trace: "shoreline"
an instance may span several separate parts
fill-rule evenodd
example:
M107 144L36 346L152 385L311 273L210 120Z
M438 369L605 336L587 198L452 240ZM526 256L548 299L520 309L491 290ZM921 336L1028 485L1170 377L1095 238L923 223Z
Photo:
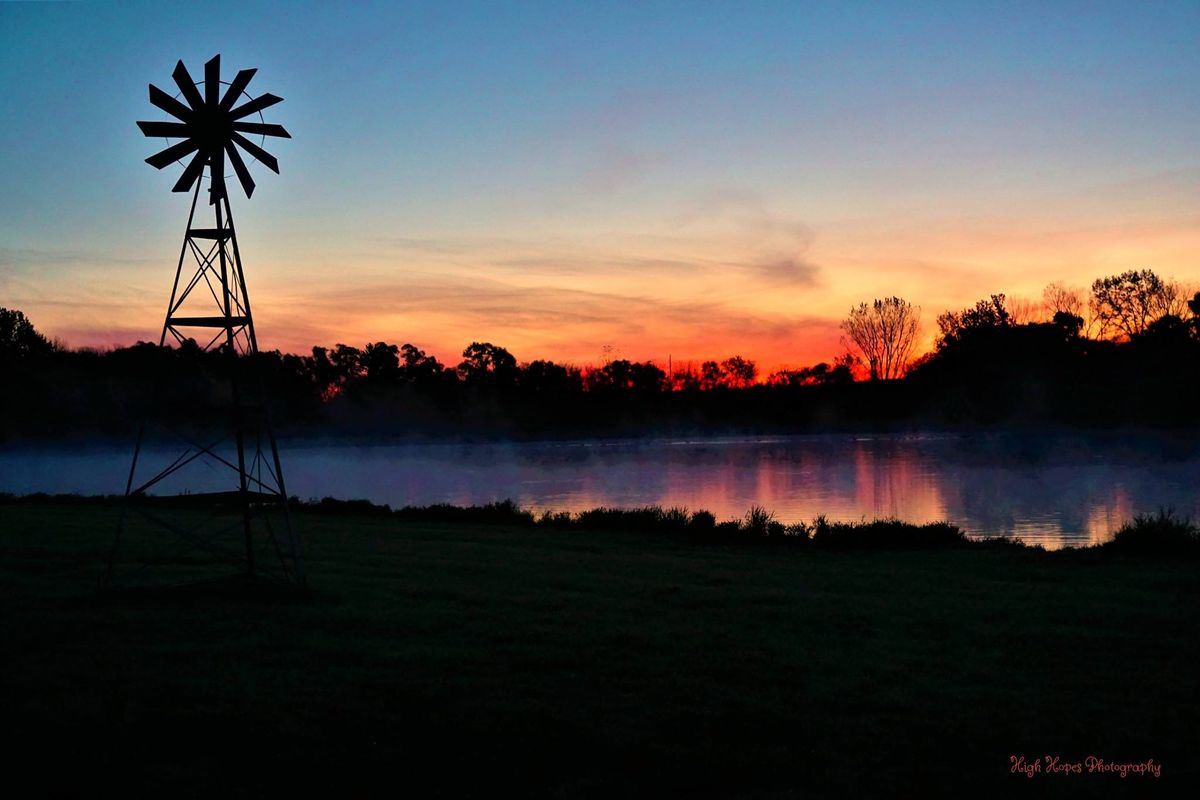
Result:
M394 507L361 499L302 500L294 496L288 499L289 512L322 517L379 519L402 523L451 523L571 532L604 531L666 536L701 545L769 546L821 551L980 550L1004 549L1063 555L1200 557L1200 525L1164 509L1155 514L1140 514L1125 522L1108 542L1050 548L1015 537L970 535L957 525L944 521L917 524L889 517L853 522L829 520L822 514L807 522L783 523L768 509L754 505L739 519L718 520L712 512L677 507L597 508L576 512L535 511L508 500L470 507L446 504ZM121 508L123 496L33 493L21 495L0 493L0 506L90 507ZM133 503L161 509L191 510L208 507L198 499L181 496L140 496Z

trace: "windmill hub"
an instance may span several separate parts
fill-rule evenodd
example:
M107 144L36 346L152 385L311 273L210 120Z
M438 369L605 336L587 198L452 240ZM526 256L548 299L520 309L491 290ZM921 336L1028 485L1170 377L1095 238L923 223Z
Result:
M174 192L188 192L201 176L206 166L210 168L210 204L225 196L224 161L227 156L248 198L256 187L243 158L241 150L278 174L278 163L270 153L247 138L246 134L290 138L290 134L280 125L261 122L261 111L280 102L283 98L267 93L237 105L257 70L241 69L225 89L220 78L220 56L216 55L206 63L204 80L201 85L194 81L181 60L171 74L182 96L183 102L151 84L149 88L150 103L174 117L174 121L138 121L138 126L146 136L181 140L145 160L159 170L176 161L190 156L190 160L173 188ZM257 114L260 121L247 121L248 117Z

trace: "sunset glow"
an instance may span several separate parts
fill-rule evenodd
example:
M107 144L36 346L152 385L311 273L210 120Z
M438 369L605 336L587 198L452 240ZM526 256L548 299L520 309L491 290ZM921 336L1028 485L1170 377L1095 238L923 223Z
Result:
M186 197L166 194L172 179L140 163L153 149L131 123L145 109L145 87L182 57L198 64L220 50L230 69L253 63L286 100L279 119L296 137L276 148L283 174L234 202L262 346L292 351L337 343L412 342L452 364L471 340L500 343L524 361L541 358L585 364L612 357L683 362L742 354L767 370L831 359L844 350L838 324L852 304L897 294L922 307L924 347L937 314L995 292L1037 300L1050 280L1084 287L1097 277L1137 267L1200 285L1200 110L1197 6L1070 10L1011 19L1001 7L946 13L940 3L920 8L764 5L752 16L733 6L661 5L632 17L559 4L437 12L299 6L286 36L237 38L188 19L189 10L134 4L66 9L38 5L4 7L0 75L5 85L0 230L0 293L3 304L23 309L42 331L71 345L104 347L157 339L186 213ZM267 7L231 3L225 13L243 31L272 28Z

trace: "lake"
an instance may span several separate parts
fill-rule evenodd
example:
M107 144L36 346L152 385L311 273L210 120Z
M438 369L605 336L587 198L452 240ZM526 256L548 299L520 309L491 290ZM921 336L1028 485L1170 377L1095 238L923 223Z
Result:
M1053 548L1104 541L1133 514L1167 508L1200 519L1200 447L1189 437L1116 435L1063 436L922 434L918 435L846 435L482 444L359 444L283 443L282 455L289 493L304 498L363 498L392 505L479 504L509 498L530 509L579 511L595 507L677 506L710 510L720 519L740 518L753 504L768 508L783 522L809 520L821 513L836 521L896 517L916 523L948 519L975 536L1015 536ZM33 492L122 493L132 449L120 447L8 447L0 449L0 491L20 494ZM198 466L187 475L193 491L234 488L224 471ZM171 461L178 449L144 448L144 463ZM183 488L164 483L164 494Z

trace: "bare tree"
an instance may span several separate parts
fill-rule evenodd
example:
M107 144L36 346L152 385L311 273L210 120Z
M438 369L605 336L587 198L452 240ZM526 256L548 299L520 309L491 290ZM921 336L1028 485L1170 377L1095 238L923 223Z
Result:
M1089 305L1093 318L1099 323L1101 335L1113 337L1132 337L1144 332L1149 325L1166 315L1184 316L1188 309L1187 302L1189 298L1184 289L1174 280L1164 281L1151 270L1131 270L1126 272L1094 281Z
M1039 322L1044 318L1042 304L1030 299L1017 297L1018 298L1009 298L1007 306L1011 317L1012 323L1016 325L1021 325Z
M1082 318L1084 310L1084 302L1083 289L1065 286L1062 282L1052 282L1046 286L1043 292L1043 305L1047 315L1052 318L1059 313L1065 313Z
M887 380L901 377L906 371L916 339L919 323L920 309L898 297L877 299L871 304L861 303L857 308L852 308L848 317L842 324L842 328L862 354L867 363L872 380Z

